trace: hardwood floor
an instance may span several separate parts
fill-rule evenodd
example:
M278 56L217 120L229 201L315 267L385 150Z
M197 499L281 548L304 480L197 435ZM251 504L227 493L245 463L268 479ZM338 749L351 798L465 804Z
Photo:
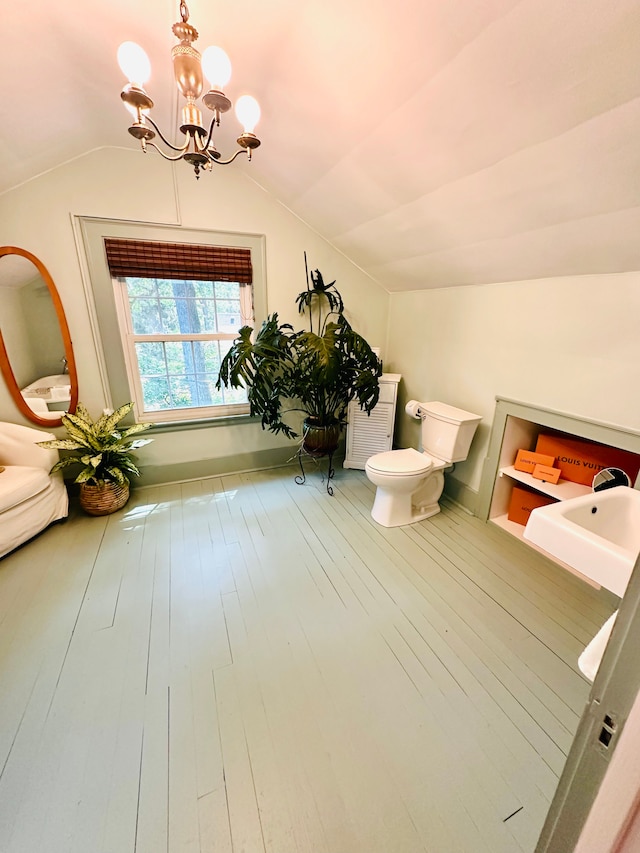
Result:
M362 472L338 470L332 499L315 472L303 487L294 484L292 468L136 490L127 508L106 519L73 515L0 563L0 849L5 853L363 853L532 853L590 687L577 671L577 656L615 607L615 599L593 589L505 535L449 504L434 518L407 528L383 529L371 521L372 488Z

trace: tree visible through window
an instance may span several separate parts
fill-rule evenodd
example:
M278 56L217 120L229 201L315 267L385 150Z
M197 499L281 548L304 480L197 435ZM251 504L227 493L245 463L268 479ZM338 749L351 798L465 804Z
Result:
M228 282L127 277L122 280L126 290L133 345L145 413L178 409L246 404L246 392L242 389L224 389L219 391L215 387L221 360L241 326L252 321L250 317L243 318L240 282Z

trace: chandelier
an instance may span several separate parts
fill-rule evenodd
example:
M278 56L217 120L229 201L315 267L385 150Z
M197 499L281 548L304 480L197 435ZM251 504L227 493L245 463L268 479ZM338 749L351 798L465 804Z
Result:
M184 144L177 146L168 141L148 112L155 104L143 87L151 75L150 62L144 50L134 42L125 42L118 48L118 63L129 81L121 93L122 100L134 119L127 131L138 140L144 153L151 146L169 161L184 160L193 166L197 179L201 170L211 170L214 165L228 165L245 151L250 161L253 149L262 144L253 131L260 116L260 109L256 100L248 95L241 96L236 103L236 114L244 129L237 139L239 147L230 158L222 159L213 142L214 128L220 124L220 116L231 108L232 104L222 90L231 77L231 63L226 53L220 47L207 47L201 56L192 43L198 39L198 31L188 23L189 13L186 3L181 1L179 8L181 20L173 25L172 30L179 42L171 49L175 80L179 91L187 102L182 108L182 121L179 129L184 136ZM204 127L202 113L196 102L203 92L203 72L211 87L202 97L203 105L213 113L208 128ZM169 151L165 152L153 141L157 134Z

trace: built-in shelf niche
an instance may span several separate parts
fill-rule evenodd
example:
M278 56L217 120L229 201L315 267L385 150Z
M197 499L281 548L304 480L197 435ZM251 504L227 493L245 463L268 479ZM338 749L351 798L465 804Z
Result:
M519 483L557 500L565 500L591 492L591 487L563 480L554 485L538 480L523 472L516 471L513 465L518 449L534 450L538 436L542 431L554 430L562 432L572 437L588 439L611 447L629 451L640 456L640 432L613 425L590 420L499 397L497 401L487 457L485 461L477 515L519 539L532 548L550 556L523 538L524 526L508 519L507 515L513 487ZM575 574L579 574L565 564L554 561ZM633 485L640 489L640 474Z

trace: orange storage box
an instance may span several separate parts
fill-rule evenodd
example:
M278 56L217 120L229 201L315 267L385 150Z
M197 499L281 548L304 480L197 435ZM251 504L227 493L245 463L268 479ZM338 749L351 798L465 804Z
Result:
M587 440L571 437L561 433L542 433L537 437L536 452L556 457L555 467L560 468L562 479L585 485L591 487L594 476L602 469L608 467L621 468L629 477L633 485L640 469L640 456L630 452Z
M532 474L537 464L552 467L555 461L555 457L523 449L517 451L516 459L513 466L516 470Z
M530 514L533 509L540 506L544 506L556 502L554 498L548 496L520 486L514 486L512 492L508 512L508 519L522 525L526 525Z
M557 484L559 480L561 472L559 468L551 466L536 464L531 475L536 479L552 484Z

